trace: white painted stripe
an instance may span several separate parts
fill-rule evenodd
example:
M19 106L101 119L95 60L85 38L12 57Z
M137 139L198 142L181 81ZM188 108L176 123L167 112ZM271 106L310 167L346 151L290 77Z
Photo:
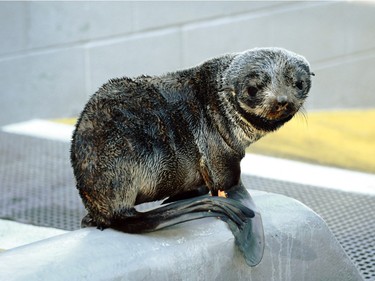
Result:
M20 123L12 124L2 127L2 130L6 132L31 136L48 139L69 142L71 139L74 126L43 120L35 119Z
M375 195L375 174L370 174L330 167L310 164L289 160L252 154L247 154L241 163L242 173L262 177L308 185L312 185L318 187L329 188L344 191L371 195ZM74 126L43 120L36 119L25 122L16 124L8 125L2 128L5 132L14 133L67 142L71 140L72 133Z
M295 161L264 156L252 154L247 154L241 163L242 173L262 177L308 185L339 190L349 192L359 193L371 195L375 195L375 174L371 174L317 165L303 163Z

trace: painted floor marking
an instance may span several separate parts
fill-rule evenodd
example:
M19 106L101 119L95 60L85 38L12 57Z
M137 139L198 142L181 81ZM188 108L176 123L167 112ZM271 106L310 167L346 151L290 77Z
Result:
M308 112L304 118L300 113L277 131L269 134L248 148L247 152L284 158L291 159L354 170L375 173L375 109L371 109L361 110L358 109L354 110L324 111Z

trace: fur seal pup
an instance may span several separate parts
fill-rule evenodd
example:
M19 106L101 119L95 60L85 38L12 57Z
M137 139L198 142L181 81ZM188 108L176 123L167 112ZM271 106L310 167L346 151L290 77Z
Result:
M82 226L95 226L101 229L108 227L131 233L149 232L189 220L207 217L218 217L227 222L235 237L237 243L249 265L256 265L262 258L264 246L263 226L260 215L250 196L240 181L240 162L245 154L245 148L266 134L277 129L293 117L303 104L311 85L309 64L304 57L280 48L255 48L244 52L224 55L207 61L196 67L159 76L141 76L133 79L125 77L111 80L100 88L89 100L78 119L71 144L71 161L79 193L88 212L82 221ZM140 203L166 199L168 204L147 212L139 212L133 207ZM216 197L219 190L227 192L227 198Z

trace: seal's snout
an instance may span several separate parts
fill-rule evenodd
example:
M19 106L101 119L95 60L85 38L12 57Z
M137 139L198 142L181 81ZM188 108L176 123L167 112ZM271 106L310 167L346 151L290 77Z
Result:
M287 96L281 95L281 96L274 97L276 98L271 102L269 113L267 114L269 119L275 120L278 119L283 119L290 116L295 114L296 110L296 108L294 104L289 100Z
M285 106L288 102L288 97L285 95L281 95L276 97L276 101L279 106Z
M291 110L289 101L287 96L283 95L279 96L277 96L273 103L272 109L271 111L280 115L288 115L288 114L290 111Z

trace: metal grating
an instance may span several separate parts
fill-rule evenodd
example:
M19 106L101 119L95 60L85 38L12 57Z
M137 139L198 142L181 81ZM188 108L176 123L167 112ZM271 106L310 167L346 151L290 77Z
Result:
M74 187L75 186L69 159L69 144L65 143L10 134L0 132L0 217L35 225L54 227L67 230L71 230L79 228L80 220L85 213L84 207L81 203L78 193Z
M46 140L0 132L0 217L30 224L53 227L68 230L78 229L85 211L76 190L69 160L69 144L55 141ZM326 222L349 256L357 266L366 281L375 281L375 218L375 197L343 192L287 182L278 181L257 177L244 176L243 180L246 186L254 189L282 194L299 200L317 212Z

